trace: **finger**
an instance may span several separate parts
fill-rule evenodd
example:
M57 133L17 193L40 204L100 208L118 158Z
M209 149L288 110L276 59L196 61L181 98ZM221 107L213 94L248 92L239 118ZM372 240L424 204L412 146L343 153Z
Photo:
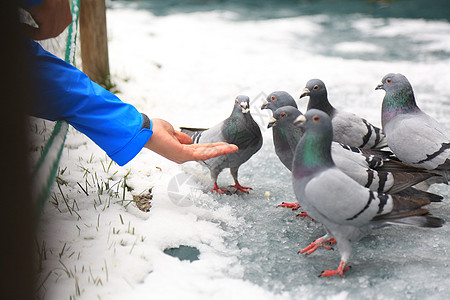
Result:
M222 145L218 145L211 147L212 146L207 147L197 148L194 155L196 160L204 160L222 155L224 155L232 153L238 151L238 147L235 145L229 144L226 144Z
M239 149L236 145L224 143L219 143L217 144L206 144L194 145L190 145L188 146L195 150L194 151L195 155L200 156L202 157L201 161L202 160L222 155L233 153L239 150Z
M187 135L187 134L174 130L174 134L178 141L182 144L192 144L193 142L192 138Z
M236 145L227 143L225 142L218 142L214 143L207 143L195 144L189 145L193 148L212 148L220 146L232 145L237 147Z

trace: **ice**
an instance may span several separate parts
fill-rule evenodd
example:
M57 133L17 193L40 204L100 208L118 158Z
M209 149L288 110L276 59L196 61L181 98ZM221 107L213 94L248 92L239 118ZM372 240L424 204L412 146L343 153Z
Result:
M430 205L430 211L448 222L440 229L422 229L403 227L386 227L353 244L350 270L341 278L317 278L322 270L336 268L339 262L339 252L320 249L308 257L296 253L325 232L319 225L307 218L297 217L297 212L277 206L281 203L295 201L289 172L277 158L273 148L272 133L266 126L272 114L259 110L266 95L275 90L285 90L297 99L309 78L320 78L327 84L330 100L338 108L354 112L380 126L380 109L383 92L373 90L387 72L405 73L413 85L418 105L450 130L450 45L448 41L450 26L447 20L435 20L387 18L352 11L345 15L316 11L327 2L320 2L304 15L282 4L279 11L264 1L261 11L250 11L245 7L219 7L190 2L181 8L171 1L113 3L107 11L111 72L123 100L134 104L151 118L158 117L168 120L175 126L211 127L224 119L231 113L236 95L244 94L250 97L251 114L260 126L264 139L263 148L239 169L240 184L254 188L248 195L215 195L208 192L212 187L209 171L193 161L179 166L145 149L123 168L112 163L96 145L73 128L69 129L58 176L63 180L55 188L42 216L37 237L41 266L37 280L40 297L50 299L242 299L443 299L450 293L449 251L450 191L446 184L433 185L429 191L444 195L444 202ZM182 246L196 248L200 253L197 260L190 262L165 254L164 250ZM149 213L142 212L131 202L132 196L147 193L151 187L153 196ZM234 181L226 169L219 177L219 186L225 187ZM306 100L296 100L301 110L305 112Z

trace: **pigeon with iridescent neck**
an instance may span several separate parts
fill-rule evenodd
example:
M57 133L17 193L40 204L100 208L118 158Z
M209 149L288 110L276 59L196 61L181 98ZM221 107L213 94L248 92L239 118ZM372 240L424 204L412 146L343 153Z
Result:
M380 149L386 146L385 137L381 129L373 125L366 120L354 114L340 110L338 110L331 105L328 99L326 86L320 79L310 79L307 83L300 97L310 96L307 109L318 109L324 111L331 117L333 126L333 140L340 143L351 146L361 148Z
M431 216L423 206L429 204L428 200L412 197L404 197L374 192L362 186L337 168L333 162L331 154L331 146L333 134L331 119L326 113L316 109L312 109L295 119L295 125L304 127L305 131L295 151L292 174L294 191L299 203L309 216L324 226L326 234L299 252L309 255L321 247L331 250L330 243L336 243L341 257L340 264L336 270L326 270L321 273L321 277L337 275L343 276L344 271L349 269L348 262L352 251L351 242L356 242L374 229L393 224L403 224L421 227L441 227L444 221L439 218Z
M384 156L386 154L371 150L366 152L361 149L341 144L333 141L331 148L332 158L337 167L360 184L374 191L381 192L397 193L429 178L435 175L403 164ZM291 170L295 149L303 134L303 130L293 123L296 118L301 115L300 111L294 107L290 106L285 106L277 109L267 127L278 128L282 132L286 140L289 150L283 153L284 156L277 154L280 160ZM432 194L434 202L440 200L440 196ZM384 170L388 168L393 171Z
M228 190L219 188L217 184L217 179L220 172L225 168L229 168L236 185L229 186L245 193L251 188L240 185L238 178L238 170L241 165L250 159L262 146L262 135L259 127L250 114L250 110L249 97L240 94L235 100L233 110L230 116L220 123L208 129L188 128L182 127L180 131L187 134L193 139L194 143L204 143L225 142L236 145L240 148L237 152L209 159L200 163L209 168L214 184L212 191L220 193L228 193Z
M399 159L404 163L434 171L444 176L448 181L450 178L450 136L438 122L427 114L420 110L416 103L412 87L408 80L404 75L391 73L384 76L380 84L375 88L385 90L385 94L382 105L382 123L383 129L386 134L388 146Z

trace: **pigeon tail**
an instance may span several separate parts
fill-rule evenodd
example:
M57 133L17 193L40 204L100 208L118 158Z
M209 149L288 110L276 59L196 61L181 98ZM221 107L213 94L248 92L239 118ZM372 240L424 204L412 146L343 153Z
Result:
M183 133L187 134L190 138L191 137L194 143L198 143L198 140L201 135L202 132L208 129L206 128L196 128L180 127L180 131Z
M403 190L397 193L397 195L399 195L403 197L411 197L425 199L431 202L441 202L443 198L443 196L428 192L416 189L417 188L410 187L408 188Z
M434 176L435 175L427 172L420 173L418 172L414 173L404 172L393 172L392 174L394 178L394 184L391 189L390 188L388 192L391 194L394 194L402 191L416 184L426 180L427 179Z
M420 227L431 228L437 228L442 227L445 222L445 221L437 217L436 217L429 215L424 215L420 216L417 216L407 217L392 221L390 223Z

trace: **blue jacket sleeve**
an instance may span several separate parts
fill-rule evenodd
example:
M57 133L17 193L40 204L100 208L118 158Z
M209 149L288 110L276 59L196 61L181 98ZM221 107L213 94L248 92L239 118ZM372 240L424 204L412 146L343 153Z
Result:
M37 5L41 3L44 0L20 0L19 3L21 7L26 8L32 7Z
M137 155L152 135L152 123L150 122L150 128L143 128L144 121L143 116L135 107L122 101L115 95L90 80L88 76L76 68L46 51L37 43L30 40L31 77L34 83L32 90L33 103L31 103L31 115L50 120L64 120L78 130L86 135L105 151L109 157L120 165L124 165Z

